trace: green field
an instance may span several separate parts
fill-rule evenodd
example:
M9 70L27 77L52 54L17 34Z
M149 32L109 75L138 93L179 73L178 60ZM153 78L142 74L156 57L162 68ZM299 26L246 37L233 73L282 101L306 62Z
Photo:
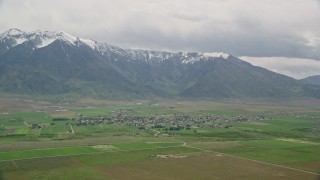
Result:
M43 149L39 149L23 151L19 151L3 152L0 153L0 161L6 160L19 159L26 159L43 157L54 156L61 156L72 155L88 153L92 153L97 152L97 150L91 147L73 147L71 148L61 148Z
M318 103L302 104L298 102L292 102L288 104L262 103L236 103L196 101L198 102L154 100L118 101L84 99L62 102L38 100L31 101L11 100L7 97L2 105L4 114L0 114L0 178L7 179L316 179L320 170L320 116ZM200 122L204 121L205 115L212 115L217 117L258 116L262 114L272 117L262 120L238 121L218 121L214 127L195 127ZM146 125L146 119L154 122L158 118L167 123L188 115L195 117L199 114L200 119L194 119L197 123L177 129L172 129L163 125L155 127ZM75 119L81 117L85 120L104 117L118 120L103 123L83 124L77 124ZM170 127L184 125L182 121L170 124ZM58 117L67 119L60 121L52 121ZM23 108L17 104L22 102L27 102ZM209 126L213 123L204 122ZM12 108L16 102L17 108Z
M35 158L61 156L73 155L86 154L90 154L95 153L106 150L117 151L139 150L148 149L166 148L179 146L182 143L172 142L163 142L159 141L161 142L139 142L119 143L107 145L90 146L82 147L68 147L58 148L36 149L32 150L18 151L0 152L0 161L11 160L28 159ZM109 150L108 148L103 148L103 146L109 146Z
M65 125L54 125L56 126L51 126L42 128L41 130L41 134L43 135L50 134L54 135L55 134L62 133L66 133L70 131L70 127L69 127Z
M239 156L271 163L285 165L294 167L298 167L304 169L316 172L319 170L319 166L309 167L303 167L303 163L315 163L320 162L320 158L317 154L320 148L320 144L311 144L300 142L294 142L279 140L254 140L252 141L246 141L240 142L241 146L236 147L228 149L221 150L219 151L225 153Z
M170 147L174 147L180 145L181 145L181 143L173 142L134 142L130 143L125 143L113 144L113 146L121 150L127 150L144 149L149 149Z

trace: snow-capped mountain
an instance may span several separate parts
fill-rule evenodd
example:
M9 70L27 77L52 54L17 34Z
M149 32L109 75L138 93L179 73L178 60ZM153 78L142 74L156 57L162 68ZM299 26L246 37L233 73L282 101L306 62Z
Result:
M9 49L21 44L26 43L32 43L35 49L45 47L57 40L60 40L76 46L80 43L83 43L87 45L93 49L97 47L97 42L91 40L85 39L81 39L61 31L62 32L50 31L39 31L39 30L31 32L25 32L18 29L10 29L0 35L0 42L3 43L7 43L7 45L6 49Z
M91 96L113 98L143 98L152 96L165 97L210 98L269 97L281 98L295 96L307 96L320 97L316 95L319 91L312 85L312 92L303 83L288 77L274 73L265 69L253 66L229 54L218 52L205 53L189 52L166 52L143 50L124 49L96 41L73 36L63 32L38 31L26 32L16 29L10 29L0 35L0 91L18 93L49 94L73 93Z
M22 44L29 44L32 46L32 50L34 50L45 47L51 44L55 41L59 40L78 47L82 45L85 45L89 47L93 50L100 52L103 56L110 56L110 54L115 54L127 57L129 61L130 60L143 60L147 62L159 62L164 61L176 56L180 56L181 62L186 64L190 63L194 63L201 60L211 60L215 58L220 58L227 59L230 55L222 52L206 53L173 53L153 51L141 50L123 49L103 43L88 39L84 39L76 37L62 31L61 32L53 31L39 31L25 32L18 29L10 29L0 35L0 43L5 44L5 47L3 51L5 51Z

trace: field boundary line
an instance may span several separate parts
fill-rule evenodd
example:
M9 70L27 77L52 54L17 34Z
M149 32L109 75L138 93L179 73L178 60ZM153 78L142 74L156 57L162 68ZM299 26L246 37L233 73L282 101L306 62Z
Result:
M247 158L239 156L223 153L216 151L208 149L204 149L187 145L187 143L183 141L172 138L170 138L179 142L183 142L185 145L185 147L187 147L195 149L204 151L211 152L224 155L227 156L236 158L250 161L259 163L268 165L275 166L287 169L301 172L315 175L320 176L320 173L313 172L301 169L290 167L283 165L271 163L258 160Z
M11 160L12 163L15 167L17 171L18 169L18 167L14 161L15 160Z
M311 174L316 175L318 175L319 177L320 173L313 172L301 169L299 169L283 165L271 163L266 162L252 159L247 158L239 156L232 155L218 152L215 153L217 153L228 156L237 158L247 160L254 162L256 162L269 165L275 166L283 168L297 171ZM214 152L216 151L211 151Z
M177 139L173 137L165 137L163 138L168 138L177 142L179 142L183 144L182 146L183 146L199 150L206 152L211 152L224 155L227 156L241 159L246 160L263 164L280 167L283 168L288 169L305 173L316 175L320 176L320 173L313 172L305 170L299 169L278 164L270 163L262 161L252 159L239 156L228 154L223 153L216 151L208 149L204 149L187 145L187 142ZM152 130L157 133L153 134L158 136L156 137L160 137L157 135L161 132L160 131Z

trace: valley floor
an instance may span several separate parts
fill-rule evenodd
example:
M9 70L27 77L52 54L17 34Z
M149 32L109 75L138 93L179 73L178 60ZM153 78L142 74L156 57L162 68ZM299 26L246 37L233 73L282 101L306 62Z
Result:
M285 104L271 102L262 104L211 102L137 101L108 101L87 99L61 98L57 100L45 100L22 98L14 98L7 96L0 99L0 179L177 179L314 179L320 178L320 158L319 154L320 144L320 105L316 101ZM172 118L177 125L171 123L152 125L152 123L163 118ZM136 123L141 121L146 123Z

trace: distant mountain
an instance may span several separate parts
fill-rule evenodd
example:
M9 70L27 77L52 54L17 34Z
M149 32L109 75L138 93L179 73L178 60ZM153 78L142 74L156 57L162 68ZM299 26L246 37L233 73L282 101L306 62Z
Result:
M316 85L320 85L320 75L315 75L317 76L311 76L304 79L302 80L307 83Z
M143 98L156 97L173 98L177 97L186 98L212 98L216 99L229 98L263 97L282 98L301 96L317 97L317 87L311 91L307 88L305 84L292 78L272 72L262 68L254 66L231 55L219 52L211 53L176 53L140 50L124 49L95 41L75 37L63 32L54 32L42 31L26 32L16 29L11 29L0 35L0 91L7 92L33 94L53 94L74 93L89 96L108 98Z
M320 87L319 89L320 83L320 75L315 75L317 76L311 76L301 80L304 84L303 86L304 90L303 90L305 94L311 95L310 94L314 97L320 99Z

